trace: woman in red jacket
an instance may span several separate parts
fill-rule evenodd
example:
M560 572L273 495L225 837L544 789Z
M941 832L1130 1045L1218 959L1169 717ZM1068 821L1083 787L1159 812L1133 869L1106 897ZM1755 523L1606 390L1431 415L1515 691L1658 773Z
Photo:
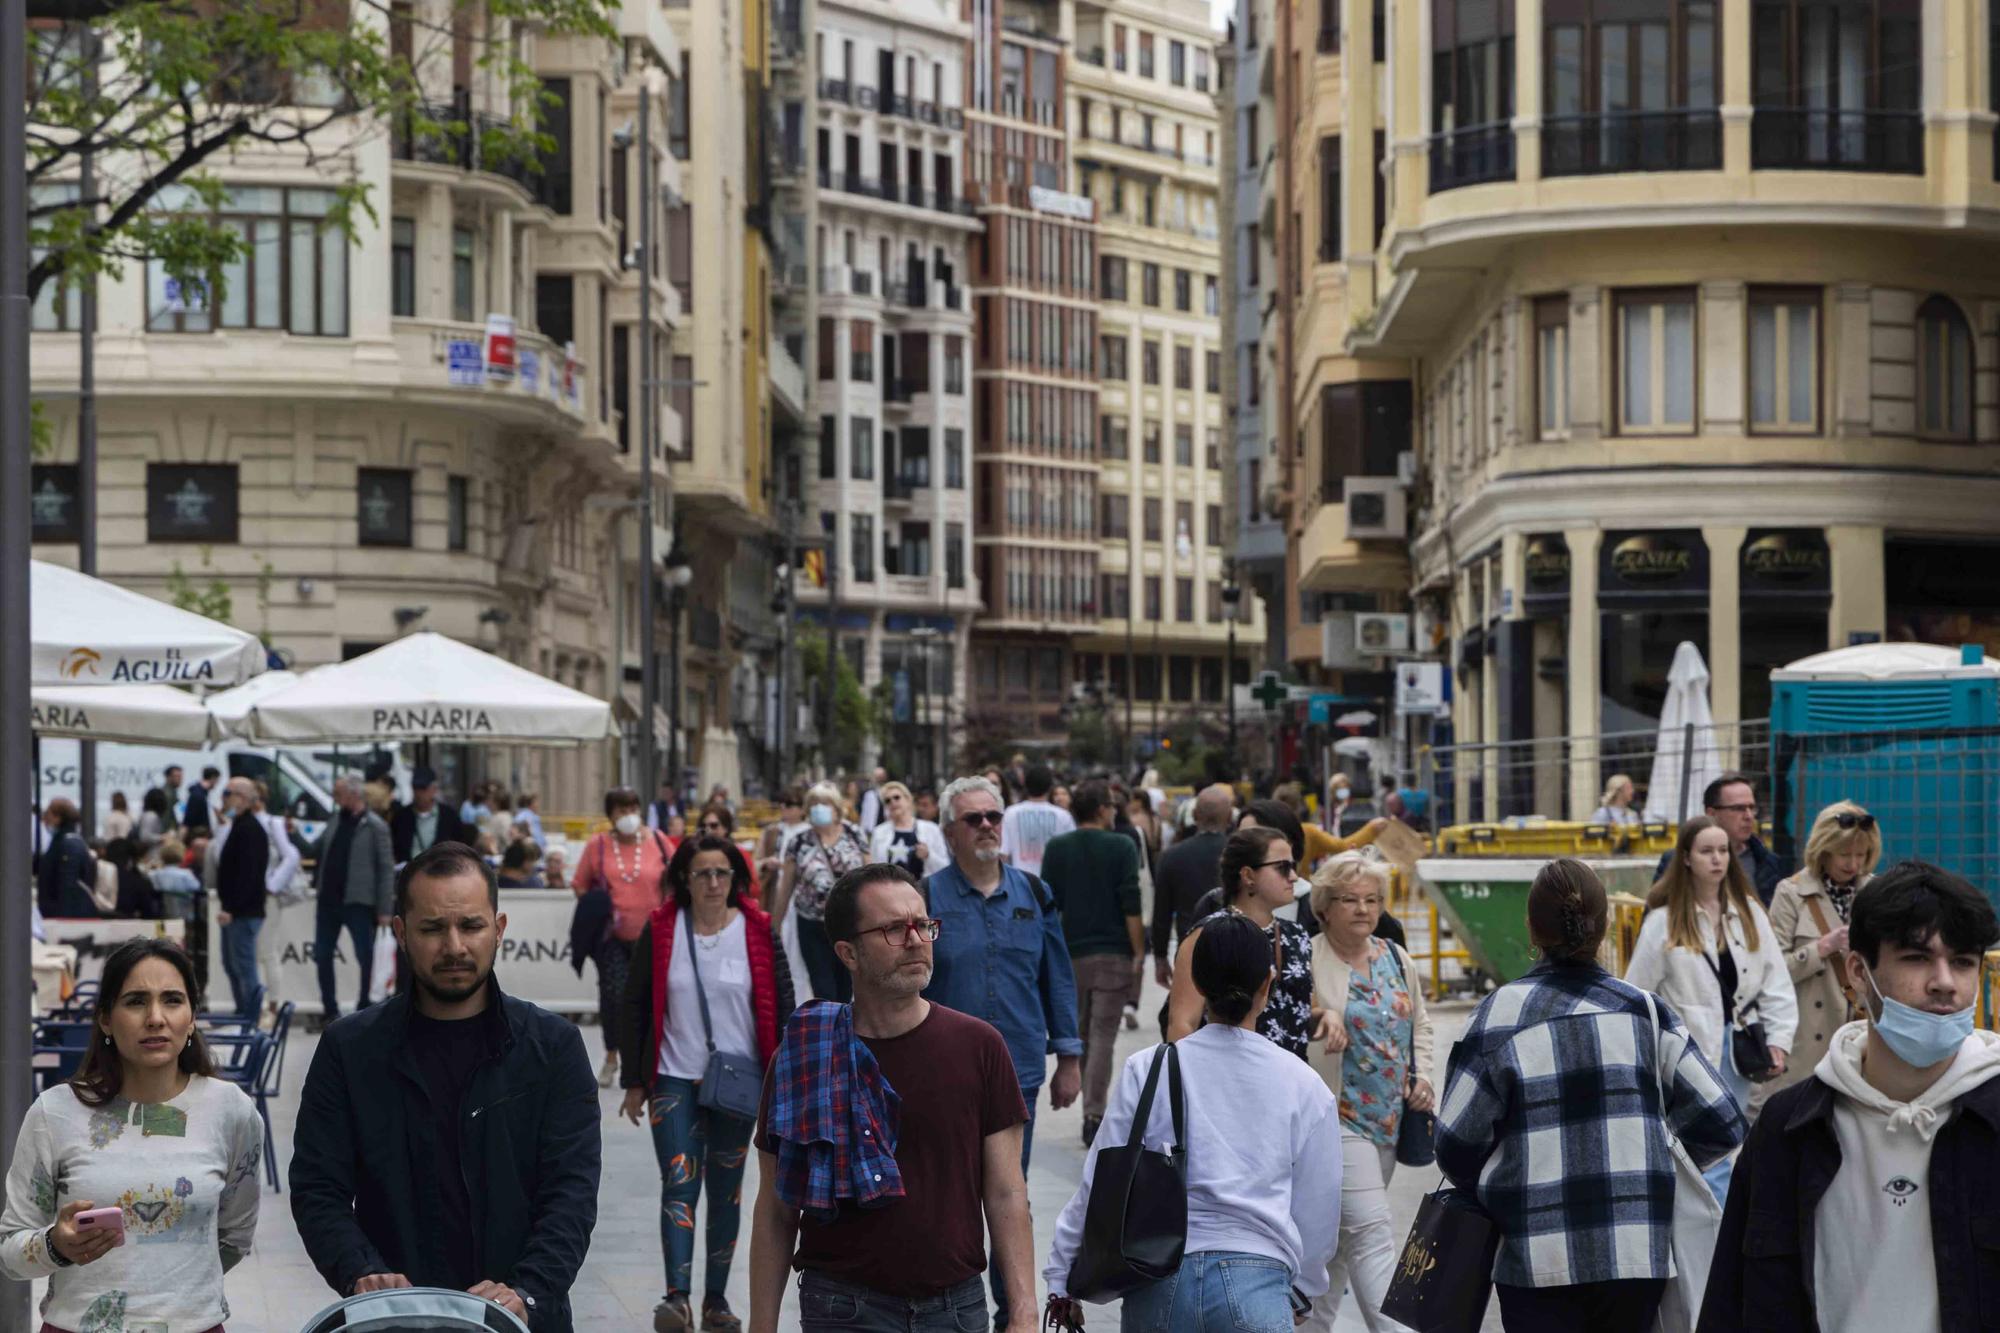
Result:
M638 936L624 996L623 1115L636 1125L646 1109L662 1174L662 1242L668 1292L655 1311L654 1328L664 1332L698 1327L690 1305L694 1248L694 1213L706 1176L708 1203L704 1299L698 1325L706 1333L737 1333L741 1323L728 1309L724 1294L740 1223L740 1193L753 1121L697 1104L710 1050L755 1056L767 1069L794 1004L790 969L772 919L749 899L750 867L740 848L726 838L703 834L684 839L666 868L664 900ZM704 1023L696 985L707 999L708 1021Z

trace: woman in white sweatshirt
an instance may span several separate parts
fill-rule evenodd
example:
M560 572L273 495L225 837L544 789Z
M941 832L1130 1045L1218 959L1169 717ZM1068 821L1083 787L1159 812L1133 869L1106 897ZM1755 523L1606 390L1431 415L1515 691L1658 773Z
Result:
M1257 1019L1269 996L1274 972L1271 939L1249 919L1232 915L1211 919L1192 949L1192 979L1206 1002L1209 1022L1176 1044L1185 1088L1188 1219L1185 1253L1179 1272L1125 1297L1121 1325L1128 1331L1170 1329L1177 1333L1291 1333L1295 1309L1324 1292L1338 1231L1341 1163L1340 1124L1335 1097L1307 1065L1257 1033ZM1151 1048L1130 1057L1111 1098L1078 1189L1060 1215L1044 1273L1052 1308L1076 1328L1081 1314L1068 1294L1068 1277L1079 1248L1100 1150L1133 1139L1133 1116L1155 1054ZM1149 1144L1173 1143L1173 1121L1164 1078L1139 1138Z
M1798 1023L1796 994L1779 939L1738 860L1732 855L1727 830L1703 815L1684 821L1666 875L1654 886L1625 980L1666 1000L1680 1016L1703 1055L1721 1072L1740 1108L1748 1108L1752 1083L1734 1063L1731 1032L1761 1021L1775 1074L1782 1074ZM1733 1161L1730 1157L1704 1172L1719 1202L1725 1200Z

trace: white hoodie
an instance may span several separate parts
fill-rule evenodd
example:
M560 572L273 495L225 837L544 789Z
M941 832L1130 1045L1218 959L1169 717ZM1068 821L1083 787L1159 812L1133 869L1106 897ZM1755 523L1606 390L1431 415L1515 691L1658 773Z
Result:
M1815 1213L1814 1293L1821 1333L1939 1333L1941 1326L1932 1237L1928 1171L1933 1141L1955 1112L1954 1101L2000 1074L2000 1034L1976 1029L1942 1076L1912 1103L1892 1101L1863 1078L1862 1065L1868 1022L1855 1020L1837 1030L1815 1076L1835 1091L1833 1123L1842 1163Z

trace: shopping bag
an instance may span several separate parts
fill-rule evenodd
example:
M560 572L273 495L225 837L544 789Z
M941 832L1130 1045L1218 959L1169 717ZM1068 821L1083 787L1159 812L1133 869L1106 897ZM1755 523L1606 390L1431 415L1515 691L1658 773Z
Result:
M1500 1236L1496 1224L1467 1194L1449 1186L1424 1197L1399 1258L1380 1312L1417 1333L1479 1333L1492 1290L1492 1273Z
M1177 1272L1184 1256L1187 1221L1187 1159L1184 1098L1177 1049L1164 1042L1156 1048L1125 1145L1099 1144L1081 1241L1067 1278L1069 1295L1081 1300L1104 1304ZM1144 1139L1163 1065L1167 1068L1174 1143L1165 1149L1146 1147Z
M397 943L392 929L387 926L379 926L375 936L368 997L370 1003L378 1003L390 997L395 991L398 952Z

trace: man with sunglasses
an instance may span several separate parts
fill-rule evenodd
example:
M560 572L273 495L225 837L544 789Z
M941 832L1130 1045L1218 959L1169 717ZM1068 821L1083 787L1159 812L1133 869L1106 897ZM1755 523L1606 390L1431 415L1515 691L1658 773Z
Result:
M1007 1045L988 1023L924 998L941 929L908 870L874 863L842 875L825 899L824 924L836 955L852 975L852 1006L812 1002L795 1015L765 1085L757 1135L761 1182L752 1222L750 1332L777 1333L788 1271L799 1271L799 1324L804 1333L865 1332L936 1333L985 1327L985 1233L994 1237L994 1280L1029 1324L1034 1322L1033 1236L1020 1160L1024 1109ZM898 1105L886 1143L876 1142L872 1125L891 1094ZM823 1121L836 1141L827 1144L815 1127Z
M1730 837L1732 850L1768 910L1779 883L1791 873L1784 860L1762 842L1759 832L1759 808L1751 780L1741 773L1729 772L1709 783L1703 794L1704 813L1718 823ZM1671 850L1661 856L1655 874L1655 882L1664 878L1673 854Z

